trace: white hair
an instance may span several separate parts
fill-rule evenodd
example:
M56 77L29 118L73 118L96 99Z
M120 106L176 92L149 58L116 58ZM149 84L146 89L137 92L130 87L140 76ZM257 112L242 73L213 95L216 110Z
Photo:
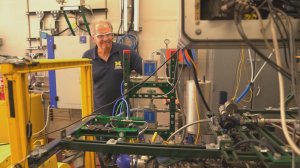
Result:
M93 20L90 28L91 30L91 34L94 35L95 33L95 29L96 25L100 25L102 27L109 27L111 31L112 32L113 32L113 28L110 22L105 20L94 20L94 22Z

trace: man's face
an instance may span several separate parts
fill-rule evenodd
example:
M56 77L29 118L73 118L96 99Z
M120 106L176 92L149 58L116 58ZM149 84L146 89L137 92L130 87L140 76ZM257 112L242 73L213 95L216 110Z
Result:
M110 49L112 45L113 35L113 34L109 26L102 26L98 24L99 25L95 25L95 34L93 36L93 40L97 46L97 47L105 50L106 49Z

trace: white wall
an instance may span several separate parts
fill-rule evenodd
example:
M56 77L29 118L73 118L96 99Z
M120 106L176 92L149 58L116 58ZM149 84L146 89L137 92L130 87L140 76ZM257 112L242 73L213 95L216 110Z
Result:
M11 55L23 56L25 52L28 52L24 49L29 45L27 45L28 43L26 39L28 36L28 31L26 11L26 0L1 0L0 3L0 38L3 38L3 44L0 48L0 54Z
M176 47L178 34L177 24L178 14L178 0L140 0L140 25L143 29L139 34L140 43L139 50L142 57L146 58L150 56L153 51L165 47L164 39L168 38L171 42L169 47ZM0 54L19 55L23 55L27 51L24 49L30 45L26 39L28 36L28 28L27 17L25 13L27 11L26 0L10 0L8 1L0 0L0 38L4 39L3 44L0 48ZM108 14L108 20L112 22L115 32L117 31L120 21L120 0L107 0ZM29 11L44 10L49 10L52 8L57 9L55 0L29 0ZM31 34L32 37L38 37L39 22L36 16L30 16ZM92 8L97 7L97 8L105 6L105 0L86 0L86 3L90 5ZM45 18L45 29L55 26L51 16ZM60 16L60 22L61 28L66 28L67 25L63 16ZM101 19L105 19L105 14L97 14L93 17L97 17ZM76 30L80 35L86 33ZM62 34L69 36L70 32ZM31 44L35 47L38 43ZM71 23L73 20L71 17ZM92 20L89 17L88 20Z

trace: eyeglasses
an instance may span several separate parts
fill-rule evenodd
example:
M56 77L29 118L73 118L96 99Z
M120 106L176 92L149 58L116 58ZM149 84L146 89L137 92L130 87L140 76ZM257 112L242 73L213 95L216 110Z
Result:
M94 37L100 40L102 40L106 37L107 38L112 38L113 37L113 33L111 32L107 32L109 33L99 34L95 34Z

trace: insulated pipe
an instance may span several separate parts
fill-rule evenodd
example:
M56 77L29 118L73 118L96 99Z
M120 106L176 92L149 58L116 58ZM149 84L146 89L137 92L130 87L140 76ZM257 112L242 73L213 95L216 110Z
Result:
M124 21L124 26L123 24L124 28L124 31L127 31L128 29L128 0L124 0L124 16L123 14Z
M139 29L139 9L140 9L139 5L140 1L138 0L134 0L134 21L133 19L134 27L134 31L137 31L138 33Z
M202 100L199 95L196 89L196 87L194 81L195 80L188 80L186 83L185 101L184 106L186 114L186 124L189 124L198 120L197 109L196 110L197 107L198 106L200 114L200 119L205 119L207 118L206 113L207 111ZM211 82L209 81L205 81L207 82L199 82L201 89L206 100L210 100L210 92ZM194 125L187 128L188 133L193 134L197 134L198 130L197 125ZM204 129L205 127L201 125L201 127L200 125L201 131L199 132L206 132L206 129ZM195 96L197 96L198 104L198 105L195 104ZM209 101L208 104L210 104Z

